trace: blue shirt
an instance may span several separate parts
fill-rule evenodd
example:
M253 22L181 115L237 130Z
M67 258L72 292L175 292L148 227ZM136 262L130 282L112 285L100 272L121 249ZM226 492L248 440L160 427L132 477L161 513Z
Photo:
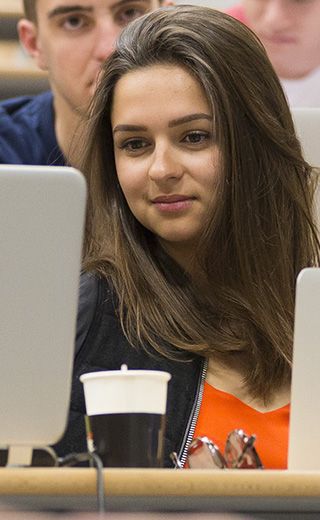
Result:
M51 92L47 92L34 96L26 96L9 99L0 103L0 164L52 165L62 166L65 165L65 160L57 142L54 126L54 121L53 98Z

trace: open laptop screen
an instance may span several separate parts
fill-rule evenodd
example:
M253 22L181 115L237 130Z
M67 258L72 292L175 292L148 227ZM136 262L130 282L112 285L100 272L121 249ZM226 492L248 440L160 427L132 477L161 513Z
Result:
M0 166L0 293L1 297L0 328L0 414L1 418L0 445L21 446L39 446L55 443L64 432L68 413L72 371L84 218L85 213L86 187L83 176L75 169L64 167L17 166Z
M320 268L308 268L301 271L297 279L296 294L293 365L289 438L288 470L320 470L320 446L319 442L320 432Z

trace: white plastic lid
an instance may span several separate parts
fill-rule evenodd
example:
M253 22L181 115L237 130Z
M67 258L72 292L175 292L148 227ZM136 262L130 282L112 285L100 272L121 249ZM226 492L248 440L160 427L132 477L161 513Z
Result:
M164 415L166 413L167 391L167 385L172 376L168 373L163 371L149 370L128 370L124 365L121 370L113 371L102 371L89 373L81 375L80 379L84 386L84 390L87 414L92 415L124 413L152 413Z

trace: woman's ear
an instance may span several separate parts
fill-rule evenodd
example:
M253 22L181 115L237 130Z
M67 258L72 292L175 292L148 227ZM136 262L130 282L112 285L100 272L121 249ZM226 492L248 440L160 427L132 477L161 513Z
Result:
M20 41L22 45L26 51L35 61L39 68L43 70L48 70L41 50L41 46L39 42L38 31L37 25L33 22L24 18L19 20L17 25L17 29Z

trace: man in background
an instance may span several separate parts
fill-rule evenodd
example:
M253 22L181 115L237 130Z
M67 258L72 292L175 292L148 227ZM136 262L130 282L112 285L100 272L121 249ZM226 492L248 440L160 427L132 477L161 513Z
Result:
M39 95L14 98L0 103L0 163L46 165L64 165L75 132L82 118L86 114L90 100L94 92L101 65L112 51L116 39L125 25L134 19L160 6L159 0L24 0L24 17L18 23L19 38L26 51L31 55L40 69L47 71L51 91Z
M293 107L303 106L320 107L320 0L243 0L238 4L226 11L247 25L258 35L265 47L271 61L282 83L290 104Z

